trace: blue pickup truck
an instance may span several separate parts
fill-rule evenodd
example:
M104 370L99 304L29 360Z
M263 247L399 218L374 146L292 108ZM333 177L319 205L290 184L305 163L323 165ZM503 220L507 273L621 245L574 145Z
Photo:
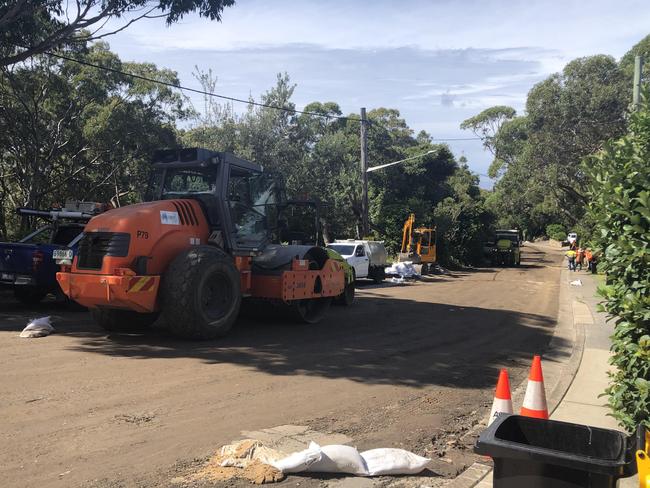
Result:
M43 211L27 209L17 209L19 214L43 218L48 223L15 243L0 243L0 286L4 288L12 288L16 299L27 305L37 304L50 293L58 295L60 291L56 279L56 273L60 268L60 264L66 264L71 262L82 234L85 224L95 213L67 210Z

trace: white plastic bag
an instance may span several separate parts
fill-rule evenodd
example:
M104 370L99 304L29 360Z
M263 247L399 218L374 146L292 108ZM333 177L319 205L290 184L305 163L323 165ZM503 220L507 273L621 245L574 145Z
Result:
M399 275L406 278L409 277L415 277L419 276L419 274L414 266L412 262L406 262L404 263L398 263L398 271Z
M272 463L273 466L284 473L296 473L306 471L313 463L320 461L322 455L320 446L312 442L308 449L294 453L289 456Z
M395 263L389 267L385 269L385 275L395 275L404 278L415 277L419 276L412 262L407 261L405 262Z
M361 456L365 462L368 476L390 475L403 474L415 474L420 472L425 469L431 460L402 449L390 448L380 448L362 452Z
M320 447L316 444L312 442L309 448L319 448L321 452L321 458L317 461L307 467L306 471L311 472L344 473L366 476L368 472L364 461L356 448L344 445L331 445Z
M19 337L24 338L35 338L47 336L54 332L55 330L50 322L51 316L43 317L42 318L34 319L26 326L20 334Z

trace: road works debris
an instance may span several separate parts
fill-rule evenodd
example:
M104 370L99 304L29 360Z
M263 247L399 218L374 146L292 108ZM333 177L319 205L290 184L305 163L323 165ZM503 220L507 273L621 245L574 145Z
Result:
M173 481L180 484L203 480L215 482L230 480L234 478L247 480L255 484L271 483L283 480L285 476L280 470L269 464L282 458L286 455L268 447L258 440L246 439L229 445L224 446L202 466L196 472L185 477L177 478Z

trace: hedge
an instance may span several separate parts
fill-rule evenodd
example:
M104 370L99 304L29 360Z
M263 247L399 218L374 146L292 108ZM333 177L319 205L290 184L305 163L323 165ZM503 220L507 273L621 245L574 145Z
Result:
M590 177L590 212L597 224L596 240L604 254L598 265L606 274L606 282L598 289L604 300L600 306L615 323L610 362L616 368L610 374L610 384L606 391L612 414L624 428L631 432L639 423L650 427L650 229L650 104L646 97L640 109L630 116L628 133L620 139L608 143L603 150L585 161L585 169Z
M562 242L566 240L567 236L567 232L565 227L560 224L548 224L545 229L546 233L546 236L551 239L557 240Z

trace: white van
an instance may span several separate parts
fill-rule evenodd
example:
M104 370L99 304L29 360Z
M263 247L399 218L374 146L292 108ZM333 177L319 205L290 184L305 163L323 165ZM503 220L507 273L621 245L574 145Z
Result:
M387 252L382 241L372 241L348 239L349 240L337 240L333 243L328 244L327 247L339 253L353 267L356 279L363 278L373 279L376 283L380 283L385 279L385 274L384 270L387 265Z

